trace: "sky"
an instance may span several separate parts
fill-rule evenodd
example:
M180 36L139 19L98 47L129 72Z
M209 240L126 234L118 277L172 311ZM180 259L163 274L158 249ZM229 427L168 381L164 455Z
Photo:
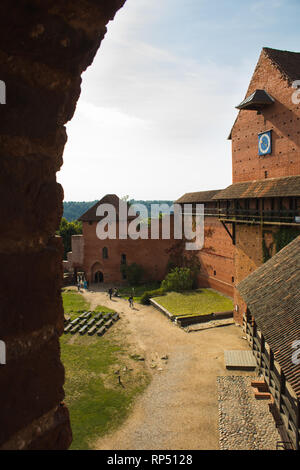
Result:
M63 168L57 174L57 179L63 186L66 201L90 201L101 198L106 194L113 193L121 197L128 195L130 199L175 200L187 192L224 188L231 184L231 143L228 136L237 114L235 106L243 100L262 48L267 47L295 51L300 51L299 30L300 0L178 0L128 0L107 27L108 31L92 64L82 76L82 90L74 116L67 125L68 141L65 147Z

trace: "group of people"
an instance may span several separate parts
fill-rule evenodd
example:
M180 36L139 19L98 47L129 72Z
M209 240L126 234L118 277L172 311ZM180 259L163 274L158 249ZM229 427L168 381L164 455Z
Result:
M77 286L79 293L81 288L82 288L87 290L88 288L88 281L85 279L79 278L78 276L77 282Z
M114 297L119 297L118 289L117 288L111 289L113 288L109 288L108 293L111 300L113 296Z
M77 277L77 286L79 293L80 291L80 289L88 289L88 281L84 278ZM109 288L108 290L108 294L111 301L112 297L120 297L119 293L117 288ZM129 306L131 308L133 308L133 297L132 295L128 298Z
M112 297L120 297L120 296L118 292L117 288L109 288L108 290L108 294L111 301ZM132 295L128 298L129 306L131 308L133 308L133 297Z

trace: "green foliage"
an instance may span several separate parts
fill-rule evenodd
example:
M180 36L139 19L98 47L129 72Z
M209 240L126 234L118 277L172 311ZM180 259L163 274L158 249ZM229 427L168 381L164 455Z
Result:
M269 248L266 245L264 237L262 241L263 263L267 262L272 256L272 248L275 243L275 252L278 252L287 245L291 242L298 236L300 235L300 231L298 228L290 227L280 227L277 231L273 233L273 237L274 241Z
M136 200L132 199L128 201L130 205L138 204L142 204L146 206L147 207L149 218L151 215L151 204L162 205L162 204L166 204L169 205L172 212L173 202L174 201L166 200ZM160 217L159 218L163 217L162 216L161 212L160 214L155 213L153 214L154 218Z
M179 292L189 290L191 290L193 286L193 274L190 268L184 267L176 267L169 272L166 277L162 282L161 286L164 291L172 291Z
M197 278L201 268L201 264L198 257L196 253L192 252L186 252L185 247L186 240L182 239L173 245L168 251L169 255L169 259L167 268L168 272L172 271L175 267L184 268L189 268L191 272L193 282L191 287L196 288L197 286Z
M87 201L89 202L81 201L64 201L63 205L64 209L63 217L67 219L70 223L71 221L76 220L97 202L97 200L94 201ZM172 207L173 201L151 200L148 201L144 200L137 200L131 199L129 202L129 196L125 196L119 198L124 201L128 201L130 205L135 204L143 204L147 207L149 215L151 210L151 204L168 204Z
M70 222L76 220L98 201L95 201L86 202L82 201L80 202L74 201L70 201L68 202L64 201L63 204L64 209L63 216L66 220Z
M129 265L126 264L122 264L120 270L121 268L121 273L126 276L126 278L130 286L138 285L141 284L143 280L144 270L142 266L137 264L138 263L133 263Z
M67 259L67 252L71 251L72 247L71 246L71 239L72 235L82 234L82 223L78 221L69 222L63 217L61 221L59 229L56 233L61 236L63 240L64 250L64 259Z
M280 251L283 248L296 238L296 237L300 235L300 232L298 228L288 227L282 227L273 235L274 239L276 248L276 252Z
M141 304L145 305L149 305L150 303L150 299L154 297L161 296L165 295L165 292L163 288L162 287L154 290L144 292L140 299Z
M133 296L134 302L140 302L142 297L146 291L147 292L160 288L160 282L157 282L153 281L155 282L150 282L146 284L144 284L133 286L123 286L118 289L119 294L124 298L128 299L130 297L128 296Z

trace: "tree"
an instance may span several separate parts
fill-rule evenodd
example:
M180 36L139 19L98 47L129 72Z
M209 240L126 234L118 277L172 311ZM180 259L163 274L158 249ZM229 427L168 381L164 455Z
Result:
M176 267L169 272L166 277L162 282L161 287L164 291L172 291L179 292L187 290L191 290L193 285L193 276L190 268L182 268Z
M184 238L178 241L167 250L169 257L167 268L168 272L171 272L175 267L182 268L189 268L190 270L193 281L193 287L195 288L197 285L197 278L199 273L201 269L201 264L197 255L194 251L186 251L185 248L186 239Z
M82 223L78 221L75 221L69 222L63 217L61 220L60 226L58 232L57 230L57 234L61 236L63 240L64 250L64 259L67 259L67 254L72 248L71 243L71 239L72 235L82 234Z

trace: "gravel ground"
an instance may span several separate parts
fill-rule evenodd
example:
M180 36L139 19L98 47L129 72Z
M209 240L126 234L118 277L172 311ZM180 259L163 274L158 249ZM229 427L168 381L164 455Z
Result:
M145 365L152 377L152 381L134 404L127 419L120 428L96 440L94 444L94 449L136 450L157 449L165 450L196 449L215 450L219 449L218 410L218 396L216 384L217 376L233 375L225 368L224 351L230 349L249 349L243 337L243 330L234 325L205 329L188 335L183 329L179 328L153 307L135 304L134 309L130 309L126 300L117 298L110 300L106 292L84 292L84 296L91 304L91 308L100 305L111 307L120 313L120 320L114 327L114 335L120 334L122 341L129 345L130 352L143 356ZM248 376L252 373L238 371L239 375Z
M207 329L225 326L232 325L236 324L232 318L227 319L213 320L192 325L189 326L185 328L186 333L187 332L194 332Z
M254 377L236 376L223 376L217 378L218 391L219 413L220 450L276 450L276 442L282 440L275 425L273 418L268 407L269 400L259 400L255 399L251 383Z

